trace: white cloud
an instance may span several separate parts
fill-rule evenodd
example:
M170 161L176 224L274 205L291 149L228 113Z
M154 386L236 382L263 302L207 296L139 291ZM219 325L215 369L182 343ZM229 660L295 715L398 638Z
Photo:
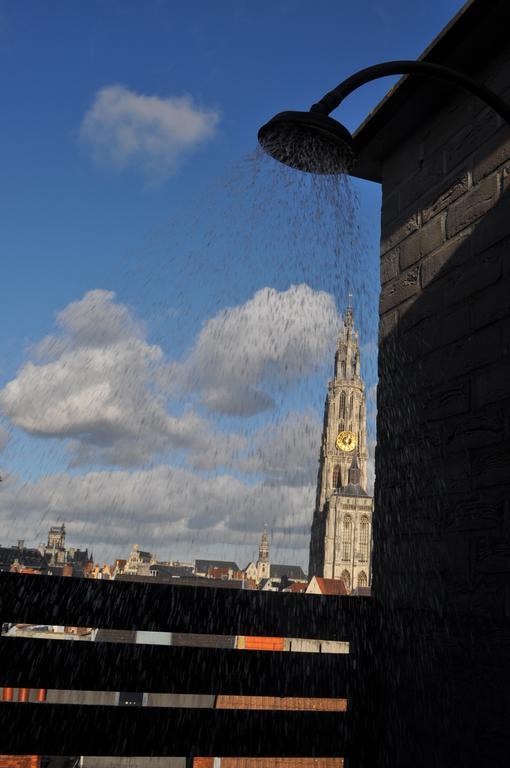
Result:
M156 452L191 448L196 443L198 435L206 430L206 422L190 410L174 417L167 412L166 403L155 382L164 361L161 348L145 341L143 327L134 317L127 307L116 302L113 292L97 290L88 292L81 300L71 304L58 314L57 321L60 331L58 335L45 338L37 349L38 363L27 362L18 373L0 392L0 408L15 426L34 436L70 439L71 464L104 463L135 465L146 461Z
M171 376L175 385L180 385L181 391L197 391L203 404L213 411L229 415L250 416L274 407L274 389L293 382L315 371L331 353L339 323L339 319L333 297L329 293L314 290L304 283L281 292L271 288L261 289L245 304L223 310L205 323L188 358L171 367Z
M8 431L0 425L0 453L3 452L7 445L10 439L10 435Z
M136 540L160 557L182 557L184 551L207 551L216 544L241 548L247 557L257 545L265 522L273 529L273 543L277 547L299 551L305 562L314 500L314 486L301 488L260 484L251 485L229 475L214 477L203 482L191 471L159 465L154 469L134 471L93 472L74 477L64 473L46 477L34 483L22 483L13 476L6 478L0 496L0 512L4 540L26 538L27 531L42 532L57 519L68 521L69 541L75 545L92 547L103 556L123 556Z
M256 431L249 443L249 447L234 465L243 472L262 476L267 484L294 486L308 486L316 482L321 432L321 421L313 414L308 412L302 413L292 412Z
M216 110L197 106L191 97L187 96L163 98L136 93L121 85L112 85L100 89L96 94L93 102L83 119L80 129L81 139L90 146L97 160L120 170L131 167L140 168L148 179L162 179L173 173L183 158L215 135L220 117Z

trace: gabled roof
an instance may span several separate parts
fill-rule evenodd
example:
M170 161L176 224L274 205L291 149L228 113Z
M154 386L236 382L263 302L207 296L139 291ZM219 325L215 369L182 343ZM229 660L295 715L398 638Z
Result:
M270 564L270 578L282 578L285 576L290 579L297 580L306 580L306 575L301 567L296 565Z
M193 575L191 566L170 566L155 564L151 566L151 572L154 571L160 576L169 576L175 578L181 578Z
M347 593L346 587L344 581L341 579L335 579L319 577L315 577L320 590L322 595L346 595Z
M210 567L226 567L236 571L240 570L236 562L230 561L213 560L199 559L194 559L194 568L195 572L202 572L206 573Z

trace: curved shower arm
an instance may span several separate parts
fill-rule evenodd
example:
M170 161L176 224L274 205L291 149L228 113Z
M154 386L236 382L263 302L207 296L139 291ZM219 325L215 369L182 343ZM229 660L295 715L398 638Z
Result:
M341 82L338 86L328 93L317 103L312 106L310 111L317 111L327 115L339 106L343 99L359 87L373 80L392 75L401 75L410 74L438 79L444 82L448 82L474 94L491 107L510 125L510 106L496 94L485 86L476 82L471 78L453 69L442 65L422 61L403 60L387 62L363 69Z

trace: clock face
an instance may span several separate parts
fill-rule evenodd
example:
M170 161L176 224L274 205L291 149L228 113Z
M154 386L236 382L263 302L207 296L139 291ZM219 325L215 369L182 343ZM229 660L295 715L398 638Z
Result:
M357 442L356 437L353 432L349 431L343 431L338 434L336 441L336 446L341 450L345 452L350 452L354 450Z

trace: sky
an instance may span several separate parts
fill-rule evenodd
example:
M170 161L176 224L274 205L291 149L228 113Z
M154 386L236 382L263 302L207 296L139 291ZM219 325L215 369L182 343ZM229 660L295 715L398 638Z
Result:
M288 170L274 168L255 153L257 128L279 110L307 108L342 79L362 67L389 59L416 58L463 4L452 0L416 0L411 7L403 0L345 2L341 0L192 1L74 0L0 0L0 48L2 123L0 194L1 299L0 313L0 545L22 539L35 546L55 522L66 521L70 545L92 548L97 561L126 556L135 542L161 559L187 560L206 556L238 560L241 567L254 556L264 523L270 527L273 561L306 564L323 406L341 314L350 291L358 325L369 408L371 451L374 439L380 189L378 185L354 180L320 187ZM363 87L343 102L341 120L353 131L394 82L387 78Z

